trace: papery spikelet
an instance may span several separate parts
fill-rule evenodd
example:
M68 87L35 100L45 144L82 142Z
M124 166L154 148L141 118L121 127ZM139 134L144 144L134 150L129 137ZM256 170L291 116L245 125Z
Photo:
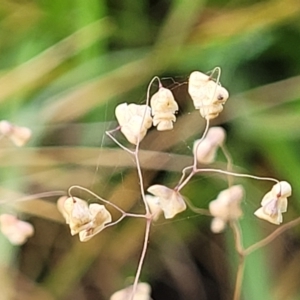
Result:
M214 162L217 150L218 150L219 146L223 144L225 140L226 134L225 130L221 127L211 127L208 131L207 135L206 136L203 140L197 140L194 142L193 151L195 156L196 154L197 160L198 162L204 164L209 164L213 162Z
M163 212L166 219L172 218L177 214L185 210L186 206L185 202L179 192L162 185L154 185L149 187L147 191L159 198L159 204Z
M26 127L22 127L18 126L12 124L7 121L1 121L0 124L0 132L5 136L9 138L16 146L20 147L26 144L31 137L32 134L30 129Z
M85 242L89 240L105 228L105 224L109 223L113 220L112 219L111 215L105 207L104 205L96 204L98 203L94 203L89 205L89 210L91 215L91 219L92 221L90 227L84 230L83 230L79 233L80 241Z
M216 118L223 109L223 106L227 100L229 96L228 91L217 83L209 76L198 71L193 71L189 78L188 91L193 101L195 108L199 109L201 116L207 119L211 119Z
M209 206L209 210L211 214L214 218L212 222L211 227L212 231L216 233L220 232L224 229L227 222L231 220L237 220L243 215L240 205L244 194L244 190L241 185L235 185L219 193L218 198L210 202Z
M13 245L21 245L25 243L29 237L31 237L34 233L34 228L30 223L20 220L16 217L12 215L8 214L2 214L0 217L1 232L4 234Z
M151 111L150 107L146 105L142 105L122 103L116 107L115 112L116 117L121 128L121 131L125 136L130 143L136 144L144 138L148 130L152 125Z
M279 225L283 221L282 214L287 211L288 202L287 197L291 196L292 190L291 185L285 181L281 181L273 186L270 192L267 193L263 198L261 202L261 207L256 210L254 214L258 217L267 221L273 224Z
M161 131L173 129L173 122L176 122L175 112L178 111L178 105L174 98L172 92L168 89L161 87L151 98L150 102L153 118L153 126L157 126L157 130Z

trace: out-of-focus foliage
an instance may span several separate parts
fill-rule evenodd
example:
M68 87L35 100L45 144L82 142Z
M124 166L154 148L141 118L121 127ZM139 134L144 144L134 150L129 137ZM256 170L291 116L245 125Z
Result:
M227 1L176 0L172 1L72 1L68 0L20 1L0 0L0 118L33 129L33 139L27 147L18 149L2 138L0 154L2 212L16 212L35 226L35 235L21 248L13 248L1 237L0 273L1 299L79 299L108 299L111 294L131 282L130 276L134 275L141 249L144 229L143 220L127 219L117 226L106 230L87 243L80 243L76 237L71 237L55 205L56 197L17 202L20 197L47 191L66 191L73 184L83 185L127 210L139 211L142 207L136 170L129 156L111 142L104 134L105 130L115 127L114 107L120 102L145 103L147 83L156 75L163 78L163 85L172 87L180 108L173 131L159 134L151 131L141 145L141 159L146 187L159 182L172 185L180 179L180 170L191 162L193 140L201 135L204 124L198 112L194 112L185 84L191 71L199 70L207 72L217 66L222 68L221 82L231 93L223 113L214 121L229 130L227 143L235 164L247 172L289 181L293 187L293 195L285 221L295 218L300 212L299 166L300 116L300 28L299 24L300 4L299 0ZM170 221L160 221L153 227L142 278L152 286L154 299L231 299L237 259L233 246L231 234L213 235L209 229L210 219L188 211ZM243 287L243 299L298 299L300 295L298 281L300 270L299 227L279 237L270 245L248 257ZM247 196L243 205L244 213L242 224L245 245L250 245L275 228L252 216L269 185L246 180L236 180L245 186ZM205 207L226 185L224 178L218 176L197 177L182 191L196 206Z

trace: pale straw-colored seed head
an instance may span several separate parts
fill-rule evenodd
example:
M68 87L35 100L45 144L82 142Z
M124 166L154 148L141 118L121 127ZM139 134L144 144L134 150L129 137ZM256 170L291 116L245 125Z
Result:
M63 204L64 210L68 217L66 221L69 225L71 230L71 234L74 235L78 234L81 231L90 227L91 225L91 217L87 202L79 198L75 197L70 197L64 200Z
M161 203L160 205L159 197L146 194L145 197L146 201L149 206L150 211L153 217L153 220L156 221L163 212L161 208Z
M287 211L288 202L287 197L291 196L292 192L291 186L287 181L282 181L275 184L272 188L263 198L261 202L261 207L254 212L257 217L267 221L273 224L277 225L281 224L283 220L282 213Z
M206 136L202 141L200 140L195 140L193 148L193 152L196 157L198 162L204 164L209 164L215 161L215 159L216 153L220 145L221 146L224 142L226 137L226 133L225 130L221 127L211 127L208 131L207 135Z
M7 121L4 120L0 122L0 133L10 139L16 146L20 147L26 144L31 137L32 133L30 129L26 127L22 127L18 126L12 124Z
M174 190L162 185L153 185L148 188L147 191L155 196L159 198L159 204L163 212L166 219L168 219L172 218L177 214L185 210L186 208L186 204L180 193Z
M223 106L229 97L229 93L226 89L222 87L209 76L198 71L193 71L189 78L188 91L193 101L195 108L198 109L202 117L206 119L211 119L216 118L223 109Z
M29 237L31 237L34 233L34 228L30 223L20 220L16 217L12 215L8 214L2 214L0 217L0 221L1 231L8 239L13 245L21 245L25 243Z
M216 200L211 201L209 205L209 210L212 216L219 220L213 220L211 227L213 232L217 232L217 228L222 229L222 220L225 225L229 221L239 219L243 214L240 206L244 193L244 188L240 185L236 185L231 187L220 192ZM224 225L223 229L226 227Z
M169 130L173 129L173 122L176 122L175 112L178 111L178 105L174 98L172 92L168 89L161 87L151 98L150 103L152 112L153 120L153 126L157 126L157 130L162 131Z
M80 241L85 242L89 240L104 229L106 224L111 223L112 219L111 215L104 205L102 205L95 203L93 203L89 205L89 209L91 216L91 220L90 227L79 232L79 235Z
M79 198L75 197L64 197L66 196L58 198L57 205L59 211L61 212L70 228L72 235L79 234L80 241L85 242L89 240L94 236L104 229L106 224L110 223L112 219L110 212L104 206L97 203L88 204L87 202Z
M116 117L121 128L121 131L129 142L136 145L140 141L144 138L146 134L148 129L152 126L152 122L151 111L150 107L146 105L142 105L122 103L116 107L115 112Z
M226 227L226 223L223 219L215 217L215 218L212 219L211 224L211 231L214 233L219 233L223 232Z

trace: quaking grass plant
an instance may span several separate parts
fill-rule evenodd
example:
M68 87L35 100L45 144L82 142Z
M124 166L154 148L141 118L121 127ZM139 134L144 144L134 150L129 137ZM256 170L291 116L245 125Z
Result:
M140 144L150 128L154 126L159 131L176 130L176 113L179 108L171 90L163 86L160 78L154 77L148 85L146 103L142 105L131 103L124 103L116 106L115 113L119 126L106 132L107 136L134 159L139 181L141 199L145 210L140 213L132 213L124 210L109 200L101 197L89 189L75 184L69 188L67 196L60 197L56 205L70 227L71 235L78 234L81 242L87 242L97 234L109 227L116 225L126 218L137 218L145 220L145 227L143 245L134 280L131 285L113 294L109 300L151 300L151 289L149 284L140 282L141 273L146 256L152 224L160 218L172 219L188 208L198 214L212 217L211 228L212 232L218 234L223 232L228 226L233 233L236 251L239 257L238 268L236 272L235 287L231 297L235 300L240 299L246 256L268 244L284 231L300 223L300 217L281 226L265 238L247 247L243 243L243 233L240 227L239 222L243 215L241 204L246 198L243 186L234 182L235 178L243 177L252 180L266 181L273 184L263 198L260 205L254 213L257 217L273 224L280 225L283 221L283 213L287 211L288 202L287 198L292 195L292 188L288 182L269 177L264 177L248 174L235 172L230 154L225 145L226 131L220 126L210 126L210 121L218 117L229 97L229 93L220 83L221 70L217 67L207 74L195 71L190 74L188 82L188 92L193 102L195 108L206 123L205 128L199 139L195 140L193 150L193 163L182 169L182 175L175 186L167 187L158 182L144 190L144 181L139 154ZM215 173L226 177L228 187L220 192L209 204L207 209L195 207L192 199L188 199L180 192L194 176L205 176L206 173ZM0 218L2 232L14 244L23 244L33 233L34 229L29 223L19 220L14 215L2 214ZM0 128L3 137L8 137L18 146L22 146L31 135L30 130L13 125L6 121L1 121ZM216 153L221 149L228 163L225 169L210 168L209 165L216 160ZM97 198L97 203L90 203L85 200L75 196L76 191L84 192L89 197ZM122 133L133 147L122 144L117 138L118 132ZM151 96L151 87L158 81L158 90ZM114 209L119 213L119 217L114 219L111 214ZM46 197L47 193L37 195Z

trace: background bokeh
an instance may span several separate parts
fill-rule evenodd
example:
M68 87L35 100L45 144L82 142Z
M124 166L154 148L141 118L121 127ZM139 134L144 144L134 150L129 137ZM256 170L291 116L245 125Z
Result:
M221 82L229 91L231 96L222 113L213 123L222 125L228 131L227 146L239 171L264 176L270 176L289 181L294 188L288 211L283 220L291 220L299 215L300 117L300 2L296 0L237 1L163 0L159 1L43 0L0 0L0 118L33 129L33 138L25 148L16 149L9 141L2 139L0 153L1 212L13 212L35 225L35 234L23 247L13 247L1 235L0 246L0 279L1 300L70 299L74 300L107 299L115 291L131 283L136 270L143 239L144 221L128 218L113 228L107 229L87 243L80 243L77 236L71 238L68 228L56 208L57 196L29 201L17 201L20 197L48 191L66 191L73 184L82 185L130 211L142 211L138 180L132 159L104 135L105 131L116 126L114 111L116 104L123 102L145 103L147 84L156 75L162 78L163 85L172 89L180 107L174 131L157 134L153 129L141 144L141 156L146 188L155 182L173 186L179 180L181 169L191 162L191 151L193 140L202 134L204 122L193 109L185 84L191 71L198 70L208 72L218 65L222 68ZM210 219L188 210L171 220L159 220L153 227L141 280L150 283L154 300L232 299L237 259L230 230L220 235L213 235L209 230ZM248 257L243 285L243 299L299 299L300 252L299 228L295 228L283 234L269 245ZM242 225L245 245L250 245L274 230L275 226L255 218L253 214L265 192L272 186L268 183L239 179L235 181L244 185L247 195L243 204L244 214ZM204 207L226 186L225 178L213 174L195 177L183 192L195 206ZM81 197L94 201L88 194L77 193ZM225 159L220 155L220 166Z

